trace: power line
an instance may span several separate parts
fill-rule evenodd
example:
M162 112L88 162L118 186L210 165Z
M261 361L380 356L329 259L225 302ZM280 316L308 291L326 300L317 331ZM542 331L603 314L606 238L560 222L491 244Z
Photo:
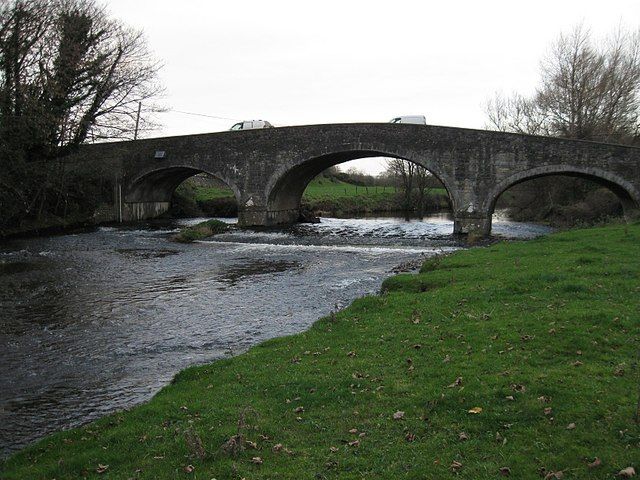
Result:
M218 119L223 120L236 121L240 119L211 115L192 112L189 112L172 109L168 109L167 111L169 112L173 112L188 115L204 117Z

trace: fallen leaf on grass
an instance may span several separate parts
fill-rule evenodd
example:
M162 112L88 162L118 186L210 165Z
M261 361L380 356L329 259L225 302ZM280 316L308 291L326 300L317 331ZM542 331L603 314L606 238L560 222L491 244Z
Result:
M192 473L195 469L196 468L192 465L188 465L184 467L185 474L186 473Z
M550 415L552 412L552 408L550 407L546 407L545 409L544 407L543 413L544 411L544 415Z
M559 480L565 477L562 471L560 471L554 472L552 471L545 475L544 480Z
M502 467L499 469L499 473L503 476L508 476L512 473L511 472L510 468L506 467Z
M461 385L462 385L462 377L457 377L455 381L452 384L448 385L448 388L452 388L457 387Z
M600 458L596 457L593 462L588 463L588 468L595 468L601 465L602 462L601 462Z
M583 362L582 362L578 360L577 360L571 364L576 367L579 366L583 365Z
M469 410L468 409L468 413L473 414L478 414L482 412L483 410L483 408L481 407L474 407Z
M258 450L258 446L256 442L250 441L248 440L244 443L246 443L247 447Z
M263 461L261 457L254 457L251 459L251 463L257 464L259 465L263 464Z
M296 413L302 413L304 412L304 408L303 406L299 406L294 409L295 414Z
M465 441L469 439L469 436L464 432L460 432L458 437L460 441Z
M96 472L100 474L106 472L109 467L109 465L98 464L98 467L96 468Z
M400 420L404 418L405 412L403 411L398 411L393 414L393 419L396 420Z
M337 447L331 446L329 450L330 450L331 453L336 453L340 450Z
M278 452L282 450L283 448L283 444L279 443L272 447L272 449L274 452Z
M576 424L575 423L571 423L567 425L566 429L568 430L572 430L576 428Z
M628 467L618 472L617 476L621 478L630 478L636 475L636 470L632 467Z
M347 445L351 447L358 447L360 445L360 441L358 440L353 440L355 441L348 442L348 444Z
M454 460L451 465L451 469L455 472L456 472L463 467L463 464L459 462Z
M405 440L408 442L412 442L415 441L416 437L416 435L412 433L408 432L405 436Z

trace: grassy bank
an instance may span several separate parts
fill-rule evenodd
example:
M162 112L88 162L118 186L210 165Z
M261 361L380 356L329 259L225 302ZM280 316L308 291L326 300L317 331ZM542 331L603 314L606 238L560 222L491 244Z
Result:
M593 479L611 478L624 467L640 467L640 428L634 421L638 391L640 224L566 232L527 242L508 242L461 252L426 264L420 275L401 275L385 281L385 294L360 299L338 314L318 321L308 332L263 343L238 357L183 371L149 403L68 432L58 433L8 459L0 468L0 479L89 478L305 479L310 478L496 479L506 475L520 479L560 478Z

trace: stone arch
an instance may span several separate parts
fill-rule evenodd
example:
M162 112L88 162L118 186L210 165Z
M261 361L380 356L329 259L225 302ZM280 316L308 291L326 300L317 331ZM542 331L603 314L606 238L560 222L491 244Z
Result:
M441 181L447 191L453 210L457 204L457 191L453 188L455 184L435 163L409 152L397 151L392 151L381 146L360 144L356 145L342 145L313 154L306 154L302 160L298 160L292 163L288 162L275 170L266 183L265 194L270 224L291 223L297 220L301 198L303 193L310 181L323 171L332 166L360 158L375 157L392 157L412 162L427 170Z
M173 193L178 186L185 180L199 173L205 173L225 182L234 193L236 200L240 200L240 191L233 181L227 178L219 172L211 172L207 170L190 166L173 165L168 167L156 168L144 172L138 175L127 184L124 194L125 201L165 201L170 200Z
M200 173L206 173L224 182L233 191L236 201L240 202L241 194L236 184L219 172L211 172L207 170L184 165L172 165L172 166L153 168L139 174L123 186L123 190L119 195L120 202L119 209L121 218L125 220L139 220L153 218L167 211L170 207L174 191L184 180Z
M531 179L555 175L562 175L580 177L596 182L610 189L619 199L626 213L640 208L640 192L630 183L615 173L592 167L579 167L568 165L551 165L524 170L509 176L494 186L485 199L481 209L489 215L493 213L497 201L501 194L511 187Z

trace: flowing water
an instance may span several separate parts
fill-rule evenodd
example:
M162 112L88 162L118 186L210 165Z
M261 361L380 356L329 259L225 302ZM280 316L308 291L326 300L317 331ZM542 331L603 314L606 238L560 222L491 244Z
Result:
M135 228L100 228L91 232L12 241L0 246L0 456L10 453L51 432L76 426L114 411L148 400L182 368L234 355L268 338L301 332L318 318L349 304L354 298L378 292L382 280L396 271L414 268L426 257L460 248L451 234L453 223L446 215L436 215L417 222L393 218L357 219L324 219L318 224L298 225L284 230L236 231L216 236L214 240L185 245L168 241L179 224L151 225ZM498 220L494 224L494 235L510 238L528 238L549 232L546 227ZM196 223L198 218L178 223Z

